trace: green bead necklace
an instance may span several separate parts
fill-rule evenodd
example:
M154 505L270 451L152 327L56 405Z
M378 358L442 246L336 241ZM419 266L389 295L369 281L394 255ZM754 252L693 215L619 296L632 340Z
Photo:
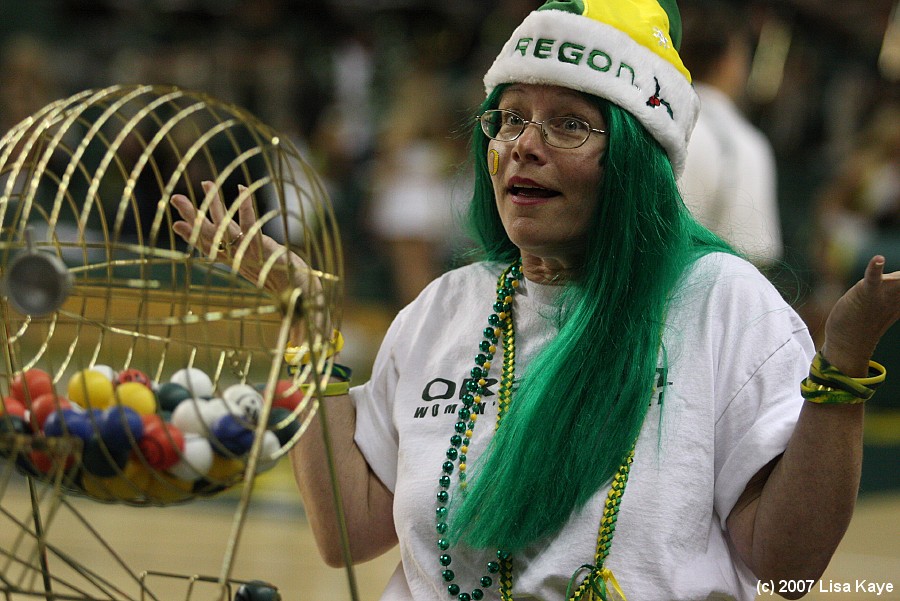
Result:
M489 561L486 566L487 573L479 579L480 586L464 593L455 581L455 574L451 568L452 558L448 552L451 543L443 536L448 532L449 494L452 473L456 470L459 489L464 493L467 487L467 453L477 420L475 406L486 392L487 377L497 349L497 343L502 340L503 358L498 396L498 412L495 431L499 426L510 405L515 369L515 346L512 307L513 296L523 277L520 258L504 270L497 281L497 297L483 333L484 338L479 345L479 350L462 398L462 402L442 467L437 496L436 525L442 579L447 583L448 594L460 601L478 601L485 598L484 589L492 587L495 577L498 581L501 601L512 601L512 557L510 551L497 550L496 560ZM615 475L606 501L600 527L594 565L583 565L576 570L565 597L574 601L596 599L608 599L607 580L618 590L614 577L603 565L610 548L618 511L634 453L632 449ZM571 587L578 575L588 569L588 574L570 596Z

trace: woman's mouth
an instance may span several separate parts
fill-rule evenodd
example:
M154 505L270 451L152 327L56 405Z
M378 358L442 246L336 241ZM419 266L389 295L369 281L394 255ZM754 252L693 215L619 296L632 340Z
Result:
M519 199L522 201L530 201L546 199L559 195L559 192L542 186L535 182L521 178L512 178L509 183L508 188L508 193L515 199Z

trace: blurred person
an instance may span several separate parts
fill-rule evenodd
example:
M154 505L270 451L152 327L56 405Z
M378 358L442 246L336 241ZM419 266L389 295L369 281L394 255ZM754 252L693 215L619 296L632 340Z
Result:
M699 221L744 252L759 266L768 266L782 258L783 250L777 191L777 173L773 149L767 137L747 119L741 108L750 71L754 43L748 11L728 0L698 0L686 4L683 22L686 41L682 50L684 61L693 74L695 87L701 101L699 116L690 141L685 170L679 183L686 203Z
M813 297L804 309L804 316L816 336L820 337L825 318L848 282L858 275L864 267L866 254L872 252L894 254L900 252L900 102L889 98L875 107L868 122L857 137L852 148L831 178L817 194L810 251L816 279Z
M463 114L463 99L468 99L472 81L457 76L453 68L466 50L460 36L446 18L428 13L413 22L414 33L410 59L391 79L387 113L380 129L372 172L373 188L368 215L370 229L385 247L393 283L393 300L401 306L408 304L436 277L446 269L462 236L457 215L464 203L463 196L470 187L469 182L460 175L460 164L465 160L465 140L453 132Z
M41 39L29 34L18 34L5 41L0 51L0 129L3 133L56 98L57 84L53 77L54 68L49 49Z
M381 599L393 601L550 599L664 601L729 598L753 601L759 580L817 580L826 567L852 516L860 476L864 406L886 374L871 358L879 339L900 316L900 272L885 273L882 255L869 260L864 276L836 303L827 321L825 344L817 354L801 319L762 274L724 241L695 221L676 188L699 102L677 50L681 38L677 7L669 0L551 0L525 17L484 77L486 96L472 119L470 153L475 181L466 219L482 260L442 274L398 314L385 337L368 382L351 388L347 369L340 366L341 332L317 350L339 362L322 394L346 521L338 521L322 433L315 423L290 451L293 469L318 546L329 565L366 561L399 544L401 560ZM253 230L257 218L245 189L231 203L240 219L218 224L226 210L219 198L204 219L186 197L171 197L181 217L172 227L184 239L195 236L200 253L227 262L231 245L243 239L242 273L253 281L280 245ZM268 270L267 288L316 295L322 284L296 254L279 270ZM230 238L213 248L213 235L225 229ZM302 365L303 347L286 351Z

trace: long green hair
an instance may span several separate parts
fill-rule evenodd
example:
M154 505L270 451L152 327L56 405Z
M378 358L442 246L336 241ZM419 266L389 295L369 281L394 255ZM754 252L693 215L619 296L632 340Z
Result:
M688 212L677 189L672 167L663 149L632 115L615 105L596 98L610 132L608 148L602 163L604 173L598 194L599 200L582 266L576 278L565 285L558 304L559 333L524 370L503 423L471 472L466 495L456 495L452 507L451 538L477 548L519 549L559 530L574 510L583 506L615 473L636 441L651 400L661 349L664 320L671 296L683 274L698 257L714 251L734 252L725 242L698 223ZM506 234L497 211L486 160L488 140L476 126L471 147L476 167L474 194L466 223L486 260L511 262L520 255ZM497 89L483 102L482 110L496 107L503 89Z

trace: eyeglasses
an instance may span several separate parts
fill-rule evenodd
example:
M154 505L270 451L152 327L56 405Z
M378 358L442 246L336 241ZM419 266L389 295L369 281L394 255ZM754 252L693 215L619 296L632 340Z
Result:
M555 147L567 149L578 148L586 142L592 132L607 135L608 131L592 128L588 122L574 117L554 117L541 122L526 119L512 111L501 109L488 110L476 117L485 135L494 140L507 142L515 140L522 135L527 125L532 124L539 126L544 140L548 144Z

